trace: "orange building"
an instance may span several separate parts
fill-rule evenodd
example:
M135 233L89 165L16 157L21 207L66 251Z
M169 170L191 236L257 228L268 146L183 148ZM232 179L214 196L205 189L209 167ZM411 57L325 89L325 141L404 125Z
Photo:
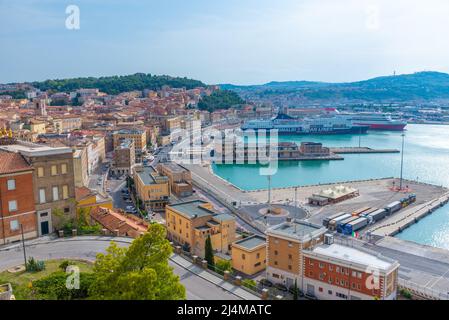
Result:
M234 269L250 276L262 271L266 269L266 238L261 236L256 235L237 241L232 244L232 265Z
M26 239L33 238L38 236L37 227L37 221L34 201L33 182L33 167L18 153L0 152L0 244L4 244L10 242L20 240L22 230Z

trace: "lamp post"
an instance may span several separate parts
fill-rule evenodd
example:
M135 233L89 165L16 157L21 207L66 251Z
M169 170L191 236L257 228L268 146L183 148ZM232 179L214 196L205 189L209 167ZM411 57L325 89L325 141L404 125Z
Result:
M26 269L27 263L26 251L24 237L23 224L20 225L21 229L22 242L23 246L23 253L24 257L25 267Z
M405 135L405 133L403 133L401 134L402 138L402 142L401 157L401 161L400 178L400 186L399 191L402 191L403 183L403 171L404 153Z

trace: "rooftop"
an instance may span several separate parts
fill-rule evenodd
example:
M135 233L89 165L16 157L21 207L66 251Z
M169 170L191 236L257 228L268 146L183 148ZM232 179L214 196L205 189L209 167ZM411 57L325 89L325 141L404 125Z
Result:
M310 239L321 235L327 232L327 229L321 226L298 220L294 220L290 222L285 222L281 224L274 226L267 230L268 234L284 236L290 238L294 238L301 241L306 241Z
M135 129L120 129L122 130L115 131L114 134L143 134L144 132L143 130Z
M312 250L310 252L326 257L345 261L375 268L386 271L390 269L397 264L397 262L381 255L380 254L370 253L357 249L351 247L335 244L329 245L321 245L317 246Z
M59 154L72 153L72 149L69 147L50 147L50 146L31 143L19 141L15 144L7 145L1 145L0 150L2 150L10 152L19 153L25 156L35 157L36 156L44 156L55 155Z
M249 237L238 241L234 243L234 244L245 248L250 250L255 248L263 244L264 246L266 243L266 238L262 236L256 235Z
M357 192L357 189L341 185L339 186L332 187L328 189L322 190L318 193L313 195L313 196L324 197L324 198L337 199L344 196Z
M214 211L208 209L203 206L208 203L202 200L193 200L195 201L183 202L185 203L173 204L169 206L190 219L191 219L199 217L210 216L215 214Z
M168 178L164 176L159 175L152 167L143 167L136 170L135 171L136 173L144 184L146 185L164 183L168 181ZM157 180L154 178L157 177Z
M2 152L0 150L0 174L14 173L17 172L31 170L33 169L21 155L16 153Z

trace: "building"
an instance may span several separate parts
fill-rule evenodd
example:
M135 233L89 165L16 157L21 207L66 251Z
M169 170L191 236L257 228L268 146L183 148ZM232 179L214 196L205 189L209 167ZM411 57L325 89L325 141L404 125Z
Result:
M237 241L232 244L232 265L234 269L240 272L250 276L254 275L266 269L266 238L261 236L255 235L250 237Z
M235 218L229 215L216 213L211 204L201 200L194 200L192 201L168 205L166 208L166 223L168 238L172 241L183 246L184 250L189 251L193 254L201 257L205 257L205 241L210 235L213 249L216 253L226 254L230 254L231 245L235 240Z
M75 188L75 193L76 205L77 209L85 209L90 212L92 209L97 207L101 207L109 209L113 209L113 200L109 197L103 196L97 192L86 187L79 188Z
M134 141L134 145L136 157L136 162L141 162L142 153L146 150L147 146L147 138L145 130L129 129L123 129L113 133L113 146L114 150L119 147L124 139L130 139Z
M330 155L330 149L325 147L323 147L322 143L308 142L302 142L300 146L300 151L303 155L312 156L326 156Z
M170 192L168 178L159 174L158 172L151 167L145 167L139 166L133 168L133 175L137 197L143 202L146 209L154 211L163 211L169 200Z
M322 190L317 193L312 195L308 200L309 204L321 206L325 206L326 205L341 202L350 199L359 195L359 191L353 188L341 185L339 186L335 186L328 189Z
M73 160L73 152L71 148L65 147L61 147L55 148L47 146L18 141L5 145L0 145L0 150L22 155L26 160L30 164L34 167L33 187L35 206L37 213L37 222L39 235L46 235L61 227L62 221L61 217L68 218L75 218L76 214L75 205L75 186Z
M134 140L128 139L124 139L119 146L114 149L112 166L111 170L112 174L119 175L127 174L127 175L132 173L132 170L135 165L135 153Z
M148 223L141 219L132 215L127 215L120 213L108 208L100 207L96 207L91 210L90 215L91 219L91 223L97 223L101 225L110 234L117 236L137 238L138 237L147 231L149 226Z
M269 228L266 233L267 237L267 279L275 283L281 283L288 287L292 286L297 281L300 288L302 278L304 261L303 260L303 251L306 249L323 242L327 228L302 221L293 220L285 222L279 225Z
M37 222L35 206L33 194L33 167L19 154L0 151L0 244L5 244L11 242L20 240L22 232L21 228L23 228L24 237L27 239L37 237Z
M316 297L321 300L392 300L396 298L397 293L398 275L399 263L376 253L367 251L363 249L358 249L329 242L304 251L304 272L303 276L304 280L303 287L305 293Z
M61 133L69 133L75 130L81 129L82 125L82 119L79 117L67 116L69 117L54 118L53 121L53 128L54 132Z
M74 172L75 186L79 188L88 186L89 181L88 162L87 148L82 148L82 149L78 149L74 151L73 155L74 159L73 158Z
M192 180L190 171L173 162L167 163L159 164L157 168L159 172L163 175L168 177L171 192L178 197L187 197L193 194Z

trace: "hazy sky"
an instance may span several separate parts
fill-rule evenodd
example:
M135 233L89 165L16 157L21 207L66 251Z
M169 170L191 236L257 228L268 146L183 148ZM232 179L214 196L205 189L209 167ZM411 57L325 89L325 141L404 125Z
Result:
M449 72L449 1L445 0L208 0L69 0L0 0L0 82L27 81L69 77L126 74L141 72L191 77L209 83L259 84L274 80L301 80L344 81L360 80L376 76L427 70ZM80 10L80 30L66 29L67 5L77 5Z

